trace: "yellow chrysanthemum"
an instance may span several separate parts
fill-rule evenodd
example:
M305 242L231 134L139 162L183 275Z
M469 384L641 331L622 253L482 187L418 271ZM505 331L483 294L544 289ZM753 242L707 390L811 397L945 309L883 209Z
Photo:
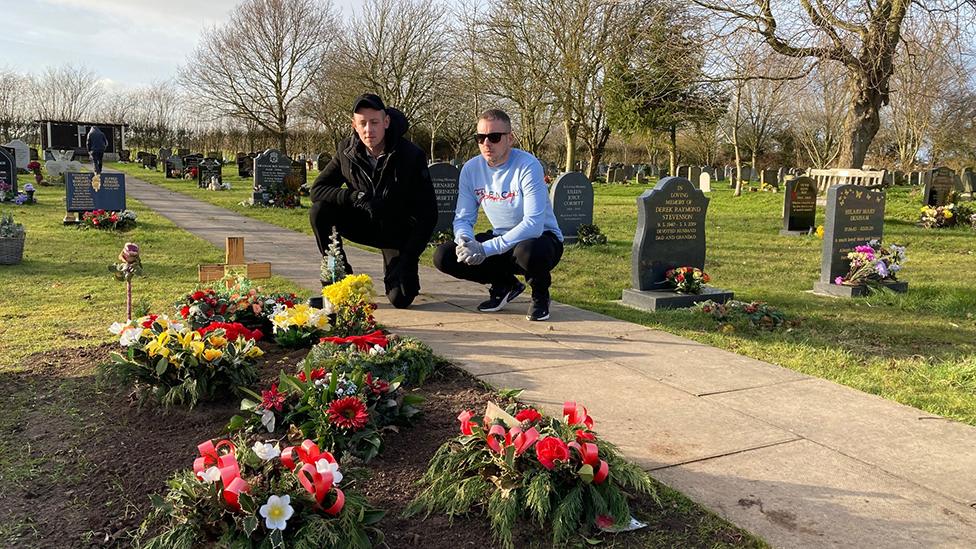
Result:
M334 306L338 307L357 302L371 302L374 295L372 280L368 275L363 274L347 276L339 282L325 287L322 291L322 295Z

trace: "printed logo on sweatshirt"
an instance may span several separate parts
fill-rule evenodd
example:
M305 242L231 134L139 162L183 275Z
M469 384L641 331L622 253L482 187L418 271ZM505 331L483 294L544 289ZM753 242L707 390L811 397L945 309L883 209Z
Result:
M507 191L500 193L483 188L479 188L474 190L476 196L479 204L485 201L498 202L513 202L517 195L517 191Z

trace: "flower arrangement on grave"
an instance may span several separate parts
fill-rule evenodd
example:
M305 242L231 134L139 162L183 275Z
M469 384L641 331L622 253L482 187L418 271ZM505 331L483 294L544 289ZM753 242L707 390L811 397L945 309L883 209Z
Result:
M15 222L13 216L9 214L0 214L0 265L6 265L17 264L22 261L26 234L23 224Z
M92 228L104 230L113 230L124 231L129 230L135 227L137 217L135 213L130 210L125 210L121 212L113 212L100 209L97 210L84 212L82 216L81 228Z
M758 301L748 302L736 300L731 300L723 304L709 300L695 305L697 311L712 318L722 324L733 323L741 319L747 320L752 326L769 331L784 327L792 327L797 325L796 321L788 320L784 313L765 302Z
M879 285L888 282L896 282L898 273L907 259L905 247L893 244L884 249L879 241L875 239L864 245L855 247L854 251L848 253L847 257L850 262L850 269L846 276L835 277L834 284L851 286L860 285Z
M348 373L360 370L370 373L373 377L386 379L401 378L410 386L420 386L438 365L438 359L429 346L416 339L393 334L387 335L378 330L364 335L341 337L325 337L319 344L312 348L300 364L300 368Z
M178 472L167 482L169 489L164 496L151 496L153 507L140 529L140 546L150 549L204 546L257 547L323 547L367 549L381 536L373 526L385 514L368 506L365 498L355 490L355 481L348 472L344 475L337 459L310 440L299 441L282 449L282 441L237 438L233 440L204 441L198 446L192 469ZM145 535L148 531L159 532L150 538Z
M206 326L197 330L200 335L204 336L216 330L220 329L224 331L224 337L230 340L234 341L242 337L248 340L258 341L262 339L263 333L258 329L252 330L240 323L212 322Z
M14 193L12 184L5 182L0 182L0 202L12 201L16 195L16 193Z
M41 170L41 164L37 161L30 161L27 166L27 169L34 175L35 181L38 185L47 185L43 180L43 176Z
M438 231L433 234L430 239L428 243L428 247L435 248L445 243L454 241L454 235L452 230L446 230L444 231Z
M193 180L197 179L199 171L198 167L194 166L190 166L186 171L183 176L185 180Z
M956 214L956 204L950 203L943 206L931 207L933 206L923 206L920 210L919 226L929 229L936 228L943 228L955 226L959 218Z
M607 243L607 236L603 234L598 226L593 224L581 224L577 230L577 246L582 247L586 247L598 245L603 245Z
M329 316L332 312L331 304L325 302L325 308L320 309L304 304L297 304L292 307L283 308L274 314L271 319L276 342L283 347L290 348L306 348L312 346L331 329Z
M129 242L125 244L118 257L118 262L108 266L108 268L116 280L122 282L126 282L126 308L127 320L132 320L132 278L142 275L143 271L140 255L140 251L137 244Z
M709 275L697 268L688 266L684 266L668 270L665 274L666 281L671 284L675 291L679 293L692 294L700 294L702 291L702 286L710 281Z
M220 181L220 179L215 176L211 177L211 178L207 188L212 191L223 191L231 189L231 185L229 181Z
M272 331L271 317L285 308L294 307L299 298L293 293L267 293L260 287L254 287L249 279L239 278L230 290L222 284L199 288L186 295L174 305L179 316L187 320L197 329L213 322L238 322L252 329L257 329L267 333Z
M386 428L395 425L407 425L420 411L415 407L422 399L415 395L406 395L401 391L403 377L384 379L360 368L350 371L328 370L305 364L294 376L281 371L279 380L259 395L245 389L250 396L242 401L241 409L250 413L245 416L233 416L227 429L272 433L277 431L300 432L302 437L313 439L319 446L341 456L350 455L367 462L379 453L383 445L382 434Z
M627 497L638 494L656 497L653 484L646 471L622 459L614 446L598 438L585 408L573 402L565 402L561 419L545 417L534 409L501 408L491 403L479 422L470 409L459 414L461 435L438 448L421 480L421 491L407 509L406 514L442 512L451 517L471 513L486 513L491 522L494 539L503 547L514 548L513 531L518 521L533 522L547 530L554 545L561 545L577 534L587 535L596 528L623 528L632 522Z
M328 303L335 315L332 333L337 336L358 335L376 330L376 324L373 314L375 307L374 301L375 293L371 278L366 274L346 276L338 282L325 286L322 290L323 301Z
M111 362L103 366L102 376L121 384L133 384L140 401L152 399L166 406L177 405L195 406L200 400L215 400L231 394L237 394L240 387L250 385L258 380L254 360L264 354L253 340L239 335L236 340L229 339L225 329L215 329L203 335L189 326L162 315L149 315L133 321L113 323L109 330L119 336L120 345L125 349L125 354L113 353Z

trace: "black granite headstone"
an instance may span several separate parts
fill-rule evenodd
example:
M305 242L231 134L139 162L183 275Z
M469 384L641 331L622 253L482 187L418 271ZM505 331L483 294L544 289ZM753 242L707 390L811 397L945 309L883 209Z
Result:
M928 206L936 207L948 204L949 195L955 190L955 172L949 168L945 167L942 167L931 170L925 185L923 198Z
M125 182L125 173L102 173L99 180L96 184L92 173L65 173L66 197L66 212L82 212L100 209L108 211L124 211L126 205Z
M213 178L217 178L218 184L222 182L222 166L219 160L213 158L203 159L199 166L197 181L199 188L208 188Z
M834 284L836 278L846 276L851 268L847 256L855 247L866 244L873 240L881 241L883 237L885 202L885 193L881 190L873 190L857 185L838 185L828 188L820 278L814 285L814 293L845 297L851 297L865 294L866 288L862 286L851 286ZM907 291L907 283L899 283L887 286L895 291Z
M318 171L324 170L326 166L331 159L330 155L326 153L321 153L316 156L314 163Z
M200 164L203 160L203 155L198 153L196 154L186 155L182 157L186 172L189 171L193 168L198 168Z
M280 151L273 149L268 149L255 157L253 170L254 180L252 199L252 204L269 204L274 196L282 196L286 194L286 180L292 173L292 160Z
M184 166L182 158L176 155L172 155L164 162L165 170L165 176L168 178L177 178L179 179L183 177L184 170Z
M0 189L7 189L11 192L18 193L15 158L14 154L7 147L0 147Z
M760 181L761 185L765 186L769 186L776 189L779 189L779 183L778 174L776 170L770 169L766 169L761 171L760 177Z
M438 214L437 224L435 225L434 233L453 231L453 223L457 202L460 171L454 166L448 163L442 162L429 165L429 171L437 202Z
M176 155L181 157L181 158L189 155L190 153L190 149L186 148L178 148Z
M788 179L785 184L783 219L784 225L779 234L788 236L808 234L815 226L817 191L817 184L811 177L802 176L792 179Z
M305 161L292 160L291 173L286 179L286 188L291 192L298 194L308 194L302 192L303 187L307 189L307 165Z
M593 223L594 192L592 185L584 174L577 172L570 172L562 175L555 181L550 191L550 198L558 225L564 237L564 243L574 243L578 238L578 228L582 225L589 225Z
M687 266L704 269L706 251L705 220L709 199L685 178L668 177L660 180L654 188L645 192L637 199L638 223L632 251L632 289L623 290L623 304L640 309L652 310L690 306L697 302L710 299L720 303L734 298L733 293L707 286L703 287L702 294L676 294L666 278L666 272L673 268Z
M119 160L122 162L130 162L130 159L131 151L127 149L121 149L119 155Z

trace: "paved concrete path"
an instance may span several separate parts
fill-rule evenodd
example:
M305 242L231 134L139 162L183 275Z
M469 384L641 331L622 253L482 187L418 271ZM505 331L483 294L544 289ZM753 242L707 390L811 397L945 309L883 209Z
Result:
M480 379L498 388L524 388L523 399L552 414L560 414L563 400L575 400L587 406L600 433L662 481L778 547L976 547L976 428L815 378L658 331L554 302L551 321L533 323L524 319L529 300L524 296L500 313L479 314L474 307L485 298L486 288L422 269L423 293L409 310L395 310L382 299L376 317L396 332L418 337ZM250 219L128 176L128 194L180 226L222 248L226 236L245 235L248 260L273 262L273 271L315 291L318 287L319 255L312 237ZM350 247L346 249L354 269L379 277L382 268L379 255Z

